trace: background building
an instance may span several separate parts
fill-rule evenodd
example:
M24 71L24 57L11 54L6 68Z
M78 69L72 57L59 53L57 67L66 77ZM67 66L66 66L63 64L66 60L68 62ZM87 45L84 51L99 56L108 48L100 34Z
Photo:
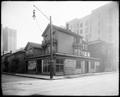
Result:
M3 34L2 23L1 25L1 56L3 52Z
M88 16L90 15L86 16L80 19L73 19L72 21L68 22L67 21L66 27L68 30L72 30L71 31L80 35L84 38L82 39L88 41L88 34L90 30L90 24L89 20L90 16Z
M100 65L98 70L96 71L103 72L110 71L114 71L118 70L118 60L116 56L116 53L114 53L115 51L113 44L105 42L100 40L95 40L97 41L92 41L88 43L88 50L90 51L91 55L91 57L100 58L101 60L101 65Z
M13 52L16 50L17 37L16 34L16 30L8 28L9 27L6 27L2 29L2 34L1 32L2 36L1 34L2 38L1 36L2 40L1 43L3 44L1 45L2 47L1 46L2 50L1 52L5 51L4 52L14 51Z
M94 10L93 10L91 14L80 19L74 19L71 21L66 23L66 28L72 31L73 32L78 34L84 37L85 40L91 41L98 40L102 40L106 42L113 43L117 45L118 45L118 39L119 23L119 12L118 3L116 2L112 2L110 3L105 5Z
M119 27L118 29L119 23L119 13L118 4L115 2L111 2L113 3L110 3L94 10L93 10L91 15L90 16L90 31L88 39L90 41L98 40L102 40L110 43L118 43L118 35Z

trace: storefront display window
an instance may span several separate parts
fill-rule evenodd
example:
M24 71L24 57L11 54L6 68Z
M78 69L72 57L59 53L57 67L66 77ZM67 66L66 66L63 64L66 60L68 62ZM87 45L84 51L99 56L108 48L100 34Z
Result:
M63 69L64 63L64 59L56 59L56 72L63 72L63 71L64 67Z
M49 61L48 59L44 59L43 62L43 72L50 72L50 68Z
M36 61L28 61L28 70L35 70L36 68Z

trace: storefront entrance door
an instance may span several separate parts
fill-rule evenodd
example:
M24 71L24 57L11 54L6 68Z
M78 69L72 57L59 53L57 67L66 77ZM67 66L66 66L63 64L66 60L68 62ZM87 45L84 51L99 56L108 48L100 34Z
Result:
M85 73L88 73L89 71L89 66L88 61L85 61Z

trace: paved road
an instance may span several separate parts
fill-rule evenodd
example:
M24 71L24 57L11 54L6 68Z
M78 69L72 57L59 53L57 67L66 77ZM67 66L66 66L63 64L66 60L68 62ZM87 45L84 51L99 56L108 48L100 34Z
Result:
M2 83L14 82L25 81L31 81L29 80L33 81L32 80L34 81L39 79L30 78L17 76L9 75L7 75L3 74L2 77Z
M92 76L77 78L68 79L52 80L45 80L35 79L19 77L12 76L7 76L3 75L2 78L3 80L4 78L2 85L3 94L6 95L118 95L118 81L119 83L118 77L118 73L112 73L110 74L106 74L102 75ZM10 79L7 79L8 78Z

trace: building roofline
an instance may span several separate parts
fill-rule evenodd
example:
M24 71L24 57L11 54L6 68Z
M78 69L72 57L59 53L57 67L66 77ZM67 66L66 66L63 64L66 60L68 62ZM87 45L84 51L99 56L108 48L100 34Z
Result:
M41 44L32 42L28 42L24 49L25 51L26 49L28 46L28 45L32 44L41 46ZM33 46L33 48L41 48L43 47L39 47Z
M61 32L63 32L70 35L79 37L83 38L83 37L69 30L59 27L55 25L52 25L53 29L57 30ZM48 24L42 35L43 37L46 31L50 26L50 24Z
M96 41L92 41L88 42L88 45L99 44L97 43L102 43L110 45L114 45L113 44L102 40L94 40Z
M90 57L80 56L70 54L60 53L55 53L55 55L59 55L68 57L81 58L91 59L100 60L99 58Z
M112 4L116 2L114 1L115 2L112 1L99 7L91 11L94 12L95 12L104 8L104 9L110 7L111 5Z
M101 60L98 58L89 57L79 56L69 54L61 53L54 53L55 56L61 56L65 57L78 58L90 59L97 60ZM29 59L39 58L37 59L50 56L50 54L46 54L48 55L42 55L31 57L26 57L26 59L30 60Z

